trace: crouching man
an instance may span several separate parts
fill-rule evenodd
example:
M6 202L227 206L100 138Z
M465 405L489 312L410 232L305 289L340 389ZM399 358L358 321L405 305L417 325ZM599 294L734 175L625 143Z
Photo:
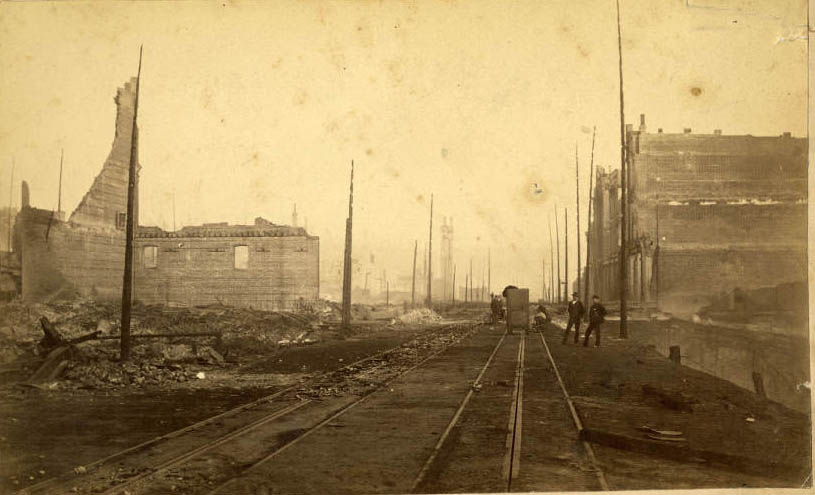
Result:
M590 335L594 330L595 334L595 347L599 347L601 338L601 326L607 313L606 309L600 302L599 296L594 295L592 299L592 304L589 310L589 325L586 330L583 345L587 347L588 345Z

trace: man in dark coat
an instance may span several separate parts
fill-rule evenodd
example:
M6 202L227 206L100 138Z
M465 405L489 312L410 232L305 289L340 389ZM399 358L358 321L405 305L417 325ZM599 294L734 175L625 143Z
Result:
M575 330L574 343L579 344L581 321L585 314L585 309L582 303L579 299L579 294L574 291L572 301L569 301L568 306L568 313L569 317L567 325L563 335L562 343L566 345L570 329L574 326Z
M586 330L584 342L584 346L588 347L589 337L592 331L596 331L595 343L595 347L600 347L600 332L601 326L607 313L605 307L600 302L599 296L595 295L593 297L593 303L589 310L589 325Z

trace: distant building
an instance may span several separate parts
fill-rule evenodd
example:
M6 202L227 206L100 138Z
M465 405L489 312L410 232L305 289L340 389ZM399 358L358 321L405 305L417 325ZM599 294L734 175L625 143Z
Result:
M629 125L626 132L629 170L630 212L628 266L629 300L633 305L649 306L676 313L692 313L724 294L806 281L807 215L807 138L792 138L789 133L777 137L727 136L718 131L706 135L692 134L689 128L680 134L648 133L643 115L638 132ZM609 302L619 300L620 192L620 170L608 173L602 170L597 172L590 229L591 263L590 290Z
M291 309L319 298L319 238L309 234L301 227L277 225L258 217L253 225L208 224L167 232L155 227L140 226L136 229L134 243L134 299L145 303L179 305L221 304L262 309ZM124 269L126 204L135 79L118 89L116 128L112 149L101 171L77 208L65 222L64 213L30 207L27 183L22 185L22 206L14 228L14 250L20 260L23 299L30 301L41 301L78 295L117 300L121 297Z

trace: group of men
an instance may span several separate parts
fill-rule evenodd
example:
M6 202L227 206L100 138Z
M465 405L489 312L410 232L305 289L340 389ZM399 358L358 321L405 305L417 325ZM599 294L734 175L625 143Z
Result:
M579 294L575 291L572 295L572 299L568 304L568 322L563 335L562 344L567 344L570 331L574 327L574 343L578 345L580 338L580 329L582 321L585 315L585 309L583 304L579 299ZM586 330L583 345L588 348L589 339L592 332L595 332L595 347L599 347L601 338L601 326L605 319L607 312L605 308L600 302L599 296L594 295L592 304L588 311L589 324Z
M567 344L570 331L574 327L574 343L578 344L580 340L580 329L583 319L586 315L585 307L579 298L579 292L574 292L568 304L568 322L563 335L562 344ZM599 296L595 295L591 298L593 302L589 309L588 314L589 325L586 329L583 345L588 348L591 333L595 333L595 347L599 347L601 339L601 326L607 314L606 308L600 302ZM491 322L494 324L504 317L504 310L502 298L497 295L491 295ZM545 306L541 303L535 316L535 327L553 321Z

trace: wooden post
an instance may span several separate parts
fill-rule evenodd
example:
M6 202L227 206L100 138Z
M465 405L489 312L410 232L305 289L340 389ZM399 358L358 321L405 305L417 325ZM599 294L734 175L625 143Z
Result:
M346 222L345 250L344 257L343 280L342 317L342 321L341 325L344 330L350 328L351 318L351 294L352 272L352 230L353 208L353 189L354 163L352 159L351 166L349 197L349 207L348 216Z
M575 160L576 182L576 208L577 228L576 232L577 242L577 286L576 290L579 295L581 292L581 262L582 258L581 253L581 235L580 222L579 179L579 172L578 149L577 143L576 142L575 151Z
M456 266L454 263L453 267L452 284L453 287L452 300L453 307L455 305L455 301L456 281Z
M552 236L551 221L551 216L550 214L548 225L549 229L550 259L550 292L549 303L555 303L554 282L554 252Z
M415 293L416 273L417 253L418 245L418 241L415 239L414 252L413 262L412 281L411 308L415 307Z
M570 293L569 294L568 265L569 256L568 247L568 208L564 208L564 213L565 237L565 244L564 255L565 259L564 290L564 301L569 301Z
M488 265L487 286L487 292L490 296L492 295L491 288L491 250L492 249L488 248Z
M593 191L593 181L594 171L593 162L595 142L596 132L596 125L593 130L591 159L590 166L590 181L588 207L587 230L586 256L584 304L588 304L589 300L590 282L591 278L590 274L591 270L590 260L591 246L592 217L591 219L593 199L592 197Z
M142 53L143 47L140 47L140 56L135 89L134 108L132 124L129 163L126 215L125 258L123 280L121 317L120 350L120 358L123 363L130 359L131 343L131 315L132 295L133 255L134 217L136 170L138 139L137 121Z
M9 206L7 214L7 248L10 253L12 251L11 242L11 236L12 228L11 221L12 217L13 197L13 187L15 166L15 162L12 156L12 161L11 176L9 188L10 192L9 197Z
M752 372L752 378L754 383L755 391L761 398L767 398L763 378L761 373L756 372Z
M625 123L624 112L623 74L620 11L619 0L616 1L617 10L618 50L619 61L620 121L621 156L621 166L620 181L621 187L620 230L619 277L620 326L619 333L619 338L628 338L627 311L628 268L627 257L627 226L628 218L627 213L628 201L626 176L627 172Z
M63 165L64 153L64 149L61 150L60 169L59 175L58 196L58 205L57 212L61 212L61 199L62 185Z
M560 249L560 244L558 223L557 214L557 208L555 204L555 218L557 255L557 302L559 305L562 301L561 297L562 295L561 286L562 288L560 266L561 262Z
M433 194L431 194L430 216L429 239L429 245L427 265L427 307L432 309L432 239L433 227L432 229L433 221Z
M669 347L669 359L676 364L681 364L681 350L679 345L674 345Z
M474 302L473 291L473 269L472 258L471 256L470 263L469 273L470 287L470 291L469 298L470 302Z

